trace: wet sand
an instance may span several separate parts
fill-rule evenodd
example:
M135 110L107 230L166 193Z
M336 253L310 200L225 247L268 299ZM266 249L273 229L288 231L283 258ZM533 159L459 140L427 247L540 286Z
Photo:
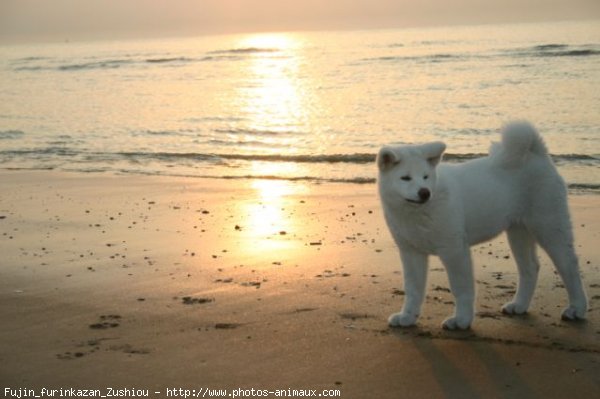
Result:
M374 185L319 185L297 182L194 179L14 171L1 173L0 220L0 388L86 388L124 387L150 390L150 397L165 397L166 388L206 389L287 389L338 390L343 398L532 397L557 398L595 396L600 388L600 197L589 195L570 195L580 265L591 304L587 322L569 323L560 320L561 309L566 305L566 293L545 254L540 252L542 272L530 314L511 318L500 313L500 306L511 298L516 286L516 269L504 236L473 249L478 291L477 316L470 332L448 332L439 328L453 308L445 272L436 258L431 258L427 300L417 328L391 329L385 324L389 314L398 311L403 301L399 256L384 223Z

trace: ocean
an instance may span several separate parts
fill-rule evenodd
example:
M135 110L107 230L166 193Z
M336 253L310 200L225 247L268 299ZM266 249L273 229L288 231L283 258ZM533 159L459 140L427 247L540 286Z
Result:
M119 174L206 177L225 179L275 179L322 183L373 184L376 178L375 155L383 144L443 140L447 145L446 161L457 162L485 155L503 123L515 119L528 119L540 130L559 169L572 191L600 193L600 21L385 30L256 34L136 40L0 45L0 170L36 169Z

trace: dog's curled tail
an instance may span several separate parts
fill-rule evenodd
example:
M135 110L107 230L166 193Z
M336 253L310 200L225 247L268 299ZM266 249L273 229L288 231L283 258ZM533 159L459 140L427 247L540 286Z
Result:
M517 167L524 163L531 155L535 155L544 157L548 157L548 150L543 140L535 128L529 122L523 121L517 121L506 124L502 129L502 142L494 144L491 149L490 154L499 161L500 164L506 167Z

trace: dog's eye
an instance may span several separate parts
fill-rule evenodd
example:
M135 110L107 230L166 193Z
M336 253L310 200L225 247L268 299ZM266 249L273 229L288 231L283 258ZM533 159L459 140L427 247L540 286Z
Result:
M424 175L423 179L426 180L427 180L429 176L428 175Z
M410 181L413 179L409 176L403 176L402 175L401 180L406 181Z

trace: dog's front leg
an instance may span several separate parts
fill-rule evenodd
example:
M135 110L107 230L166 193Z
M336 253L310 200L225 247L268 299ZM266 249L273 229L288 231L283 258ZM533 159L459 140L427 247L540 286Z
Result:
M454 316L447 319L443 322L442 327L450 330L470 328L474 315L474 309L475 291L473 270L470 250L468 246L459 246L455 248L449 248L440 253L440 258L447 271L451 290L455 298L455 312Z
M401 259L403 265L405 300L401 312L393 314L388 318L388 324L393 327L408 327L414 325L420 313L422 304L424 300L424 295L427 278L428 264L428 259L427 255L414 249L414 248L407 246L400 248Z

